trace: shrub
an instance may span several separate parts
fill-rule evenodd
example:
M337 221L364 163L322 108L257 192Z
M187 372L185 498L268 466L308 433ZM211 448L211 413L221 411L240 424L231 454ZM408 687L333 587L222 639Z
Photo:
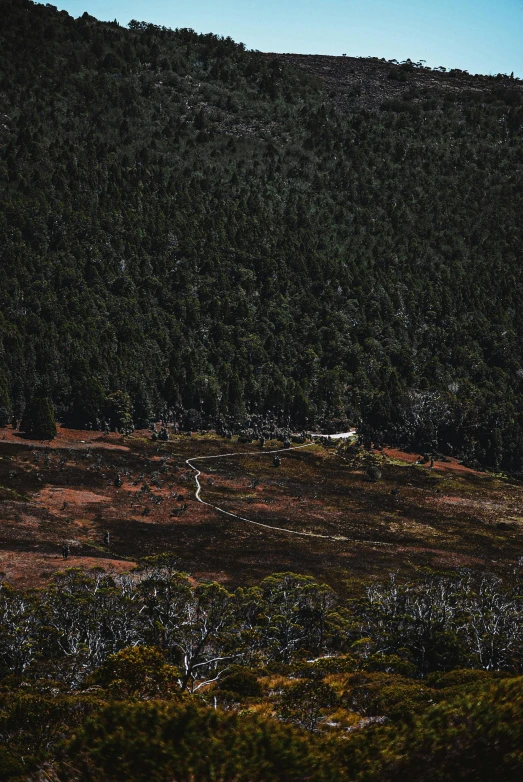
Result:
M313 744L291 728L269 719L197 707L193 703L182 707L157 703L113 703L87 722L66 747L61 779L71 779L71 771L79 782L119 782L124 779L130 782L162 782L170 778L182 782L212 780L234 780L238 782L297 782L306 779L322 782L336 777L323 758L315 757Z
M472 782L490 782L494 779L506 781L523 778L523 677L481 687L436 704L420 715L394 725L356 736L346 746L345 759L348 769L357 769L351 780L386 780L392 782L411 780L418 782L446 782L451 779Z
M175 694L179 696L180 692L178 682L179 670L174 666L167 664L161 651L154 647L136 646L127 648L108 657L101 666L91 676L92 683L100 685L117 697L157 697Z
M217 689L222 693L228 693L245 697L259 697L262 693L262 687L255 674L249 669L242 666L232 666L231 670L224 675L218 682Z

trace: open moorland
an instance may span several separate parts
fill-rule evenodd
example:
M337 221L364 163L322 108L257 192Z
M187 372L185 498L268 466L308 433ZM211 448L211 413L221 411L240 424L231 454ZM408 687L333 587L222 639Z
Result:
M169 550L179 559L179 567L197 579L214 579L230 586L255 582L279 570L310 574L342 591L358 589L358 585L396 570L407 576L419 567L447 571L464 567L509 573L523 554L523 485L504 476L475 472L452 460L420 465L418 455L387 449L370 451L344 444L317 443L281 452L281 465L275 468L271 451L282 447L280 442L242 444L210 434L175 435L167 442L154 441L148 429L125 436L60 428L57 438L49 444L28 440L8 427L0 434L0 570L16 586L33 586L47 581L56 570L72 566L121 571L131 570L141 558ZM195 472L186 463L186 458L221 455L225 458L196 461L205 505L195 500ZM380 479L369 479L369 466L379 467ZM220 513L213 505L257 524ZM70 547L67 562L61 557L64 543Z

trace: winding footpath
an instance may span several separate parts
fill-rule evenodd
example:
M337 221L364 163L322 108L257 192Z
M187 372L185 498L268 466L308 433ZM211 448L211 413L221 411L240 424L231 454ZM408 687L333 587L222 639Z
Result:
M317 538L339 542L350 541L354 543L362 543L376 545L393 545L389 543L378 541L368 541L351 539L340 535L326 535L318 533L299 531L267 524L243 517L206 501L201 497L202 487L199 480L201 472L192 462L214 459L220 459L241 456L248 456L253 455L258 456L283 453L310 447L317 443L312 442L306 444L292 447L267 451L239 452L207 456L198 456L187 459L186 463L195 473L196 490L195 499L202 504L222 514L252 525L287 534L303 537ZM355 429L349 432L335 435L312 435L316 437L329 437L333 439L345 438L355 434Z

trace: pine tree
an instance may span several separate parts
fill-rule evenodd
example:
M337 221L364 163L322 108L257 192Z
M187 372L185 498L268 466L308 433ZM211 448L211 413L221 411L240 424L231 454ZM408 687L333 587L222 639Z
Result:
M11 405L10 397L7 382L4 377L0 374L0 427L4 427L8 425L10 417Z
M21 424L21 429L27 434L37 439L50 440L54 438L57 432L53 406L52 401L47 397L36 396L27 404Z
M131 431L133 423L131 411L132 411L132 404L128 393L121 390L119 390L107 396L106 405L106 411L113 428L123 432Z

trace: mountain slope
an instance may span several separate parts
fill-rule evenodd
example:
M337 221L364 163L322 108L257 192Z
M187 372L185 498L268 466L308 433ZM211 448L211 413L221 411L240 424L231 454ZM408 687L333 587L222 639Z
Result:
M80 423L121 425L126 409L141 426L153 415L178 416L194 427L228 415L240 420L248 412L267 413L297 426L348 418L377 439L446 451L493 466L520 471L523 451L523 375L521 298L523 89L516 79L475 77L371 60L264 55L225 39L133 22L129 30L21 0L0 0L3 24L0 34L0 182L0 407L4 420L20 419L25 402L34 394L51 396L59 414Z

